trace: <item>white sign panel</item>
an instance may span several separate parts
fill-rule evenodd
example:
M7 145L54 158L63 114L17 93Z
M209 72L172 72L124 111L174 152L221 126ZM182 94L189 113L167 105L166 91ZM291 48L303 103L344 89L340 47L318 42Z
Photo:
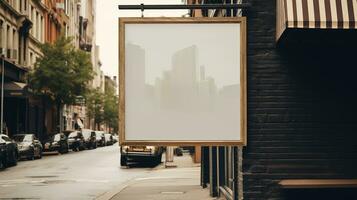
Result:
M208 145L244 145L246 128L245 79L245 18L220 19L164 18L125 18L120 20L120 54L119 58L120 66L119 74L120 80L120 114L119 125L122 144L181 145L197 144Z

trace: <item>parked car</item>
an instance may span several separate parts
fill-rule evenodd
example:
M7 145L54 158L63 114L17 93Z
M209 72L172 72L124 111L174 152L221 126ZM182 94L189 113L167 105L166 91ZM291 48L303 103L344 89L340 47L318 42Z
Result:
M95 131L96 135L97 146L105 146L105 139L104 132L102 131Z
M0 169L2 169L6 167L7 165L7 158L6 145L5 141L0 138Z
M104 134L105 138L105 144L106 146L113 145L114 141L113 140L113 136L111 134L107 133Z
M68 138L68 142L69 148L73 150L74 151L80 151L85 149L85 145L84 138L81 132L79 131L74 131L70 133L69 132Z
M113 142L115 143L119 141L119 139L118 135L113 135Z
M93 149L97 148L97 144L95 131L88 129L82 129L82 131L81 132L84 138L85 146L88 149Z
M6 135L2 134L0 134L0 169L9 166L13 166L17 165L18 155L18 148L17 144Z
M14 135L13 138L17 144L19 149L19 156L20 158L24 157L30 160L34 160L36 158L40 159L41 157L42 159L42 152L43 148L41 143L40 142L36 137L34 134L16 134L18 135Z
M69 149L68 139L67 138L64 133L58 133L54 135L51 138L45 142L43 146L44 146L44 151L56 151L62 154L67 153L68 153Z
M180 147L176 147L174 150L174 155L179 156L183 156L183 149Z
M69 134L77 130L63 130L62 132L64 133L67 138L68 138Z
M148 162L153 164L157 164L161 163L161 160L163 151L163 147L155 146L121 146L121 158L120 160L121 166L127 166L128 162Z

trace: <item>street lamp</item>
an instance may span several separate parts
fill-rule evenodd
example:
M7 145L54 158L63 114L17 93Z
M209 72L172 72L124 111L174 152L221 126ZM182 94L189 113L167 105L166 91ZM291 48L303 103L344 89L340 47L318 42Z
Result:
M4 101L4 76L5 72L4 67L4 62L5 58L3 53L1 56L2 60L2 68L1 73L2 71L1 86L1 120L0 118L1 122L0 125L1 131L0 133L3 134L3 115L4 111L3 107Z

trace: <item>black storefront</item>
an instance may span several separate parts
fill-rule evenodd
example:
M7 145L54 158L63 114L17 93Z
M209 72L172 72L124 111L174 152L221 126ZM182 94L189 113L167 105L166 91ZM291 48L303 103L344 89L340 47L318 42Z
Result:
M249 0L251 7L241 13L247 18L247 82L248 130L246 147L202 147L202 172L201 182L204 187L209 187L212 196L224 196L228 199L343 199L357 199L357 87L357 64L356 60L357 50L357 2L352 0L331 0L325 1L311 0L271 0L267 1ZM230 12L222 12L210 15L206 10L209 16L231 16ZM234 12L235 16L240 13Z
M4 61L1 58L1 65L4 64L5 73L4 77L4 133L8 134L10 137L15 134L24 133L32 133L36 135L41 138L43 131L43 126L44 112L42 108L42 101L32 95L31 90L25 82L26 78L26 74L28 71L24 68L17 65L10 60L5 58Z

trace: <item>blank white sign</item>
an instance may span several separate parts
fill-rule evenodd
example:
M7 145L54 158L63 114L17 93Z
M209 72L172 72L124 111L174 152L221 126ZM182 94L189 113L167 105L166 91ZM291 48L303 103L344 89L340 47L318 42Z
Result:
M241 71L241 23L127 23L125 29L125 141L162 141L170 142L178 141L183 142L208 141L241 141Z

